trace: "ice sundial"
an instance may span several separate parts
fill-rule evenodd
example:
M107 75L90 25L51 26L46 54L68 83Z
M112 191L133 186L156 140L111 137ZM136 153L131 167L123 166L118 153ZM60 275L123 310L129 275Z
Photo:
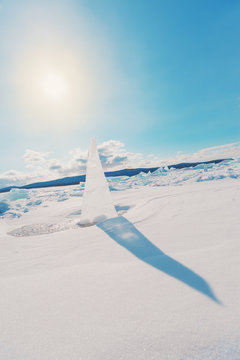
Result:
M88 159L86 172L85 187L83 196L81 217L78 223L81 226L88 226L93 225L101 221L118 216L112 200L111 194L108 185L101 163L98 152L97 147L96 140L93 138L91 138L88 154Z

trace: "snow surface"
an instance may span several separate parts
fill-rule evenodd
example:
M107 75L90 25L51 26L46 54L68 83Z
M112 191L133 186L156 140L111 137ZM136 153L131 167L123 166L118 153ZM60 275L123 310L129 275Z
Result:
M117 191L112 191L113 200L119 216L90 227L80 227L76 224L81 214L81 207L84 185L26 191L24 198L10 198L8 194L3 194L0 203L7 204L0 215L0 359L7 360L86 360L178 359L185 360L240 360L240 292L239 281L240 268L239 255L240 223L239 219L240 197L240 162L233 161L205 168L166 171L162 169L152 174L140 174L131 178L108 179L110 186Z

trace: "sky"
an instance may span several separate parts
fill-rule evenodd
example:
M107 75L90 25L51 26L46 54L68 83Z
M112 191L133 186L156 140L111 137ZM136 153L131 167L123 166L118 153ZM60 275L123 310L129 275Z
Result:
M240 49L239 45L240 31L240 2L235 0L221 1L193 0L100 0L0 0L0 184L30 180L32 176L54 178L64 174L78 174L84 170L90 136L96 137L103 164L107 168L119 168L136 165L156 165L162 161L199 160L204 153L207 160L211 156L240 156Z

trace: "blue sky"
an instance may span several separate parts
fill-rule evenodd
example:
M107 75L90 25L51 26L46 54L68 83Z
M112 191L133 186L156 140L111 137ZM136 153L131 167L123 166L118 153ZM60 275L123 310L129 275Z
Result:
M0 173L13 169L23 172L25 165L23 156L27 149L41 153L50 153L60 161L66 161L70 150L77 148L86 149L91 135L95 136L99 144L112 140L123 142L129 153L153 154L160 158L174 157L177 152L192 153L204 148L238 142L240 138L240 1L219 1L130 0L41 1L31 0L0 0L0 148L1 154ZM63 94L69 90L69 104L63 97L57 106L45 101L40 93L35 93L33 79L41 79L43 66L47 67L48 61L63 72L63 78L67 79Z

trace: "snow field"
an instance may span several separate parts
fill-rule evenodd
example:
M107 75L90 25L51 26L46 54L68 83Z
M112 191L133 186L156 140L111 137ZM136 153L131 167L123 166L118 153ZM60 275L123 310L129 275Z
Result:
M189 178L177 184L170 177L185 179L186 173L171 171L165 176L156 176L154 182L133 178L127 180L133 184L125 190L112 191L113 201L120 216L90 227L83 228L75 225L81 214L82 186L42 189L27 192L27 198L8 201L10 209L2 214L0 222L0 284L1 288L0 307L0 360L39 360L46 359L69 360L122 359L179 360L238 360L240 356L239 340L240 336L239 244L240 232L239 212L240 204L240 184L236 176L237 170L226 170L229 166L233 169L239 165L235 163L207 171L195 169L197 178L211 171L225 172L226 177L215 177L214 181L196 181ZM29 231L13 237L10 232L25 228ZM169 177L170 186L159 186L159 182ZM60 231L46 231L52 226L61 227ZM120 187L125 182L118 180L116 184ZM185 170L189 174L193 174L195 170Z

